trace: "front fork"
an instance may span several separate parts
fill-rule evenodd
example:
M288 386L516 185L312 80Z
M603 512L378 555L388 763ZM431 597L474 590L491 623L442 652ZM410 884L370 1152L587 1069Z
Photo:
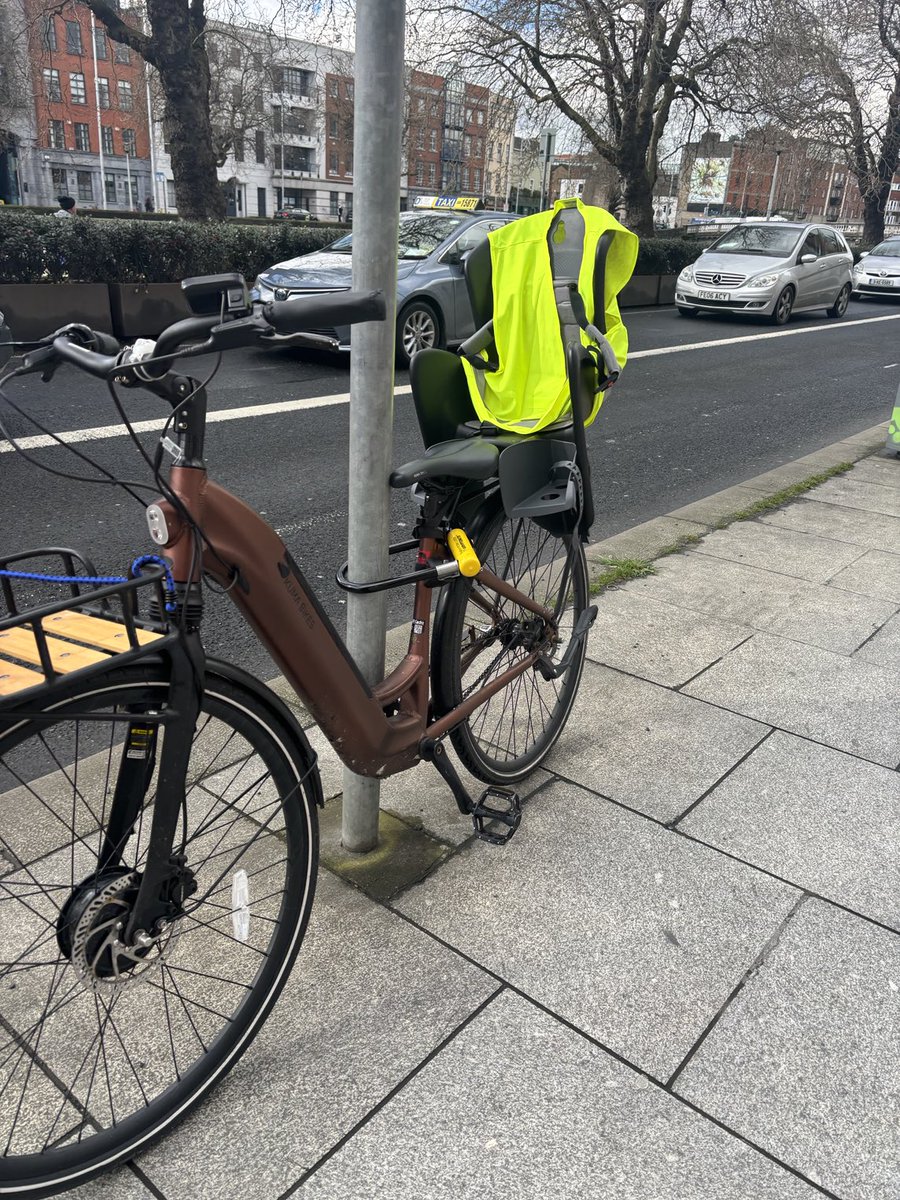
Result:
M174 846L179 819L186 816L186 779L204 684L204 655L198 632L188 632L175 642L170 659L171 673L162 722L149 709L129 723L99 863L99 869L120 865L123 848L143 812L158 759L155 793L147 849L137 894L123 940L129 946L157 936L164 922L177 915L182 900L193 887L180 849ZM165 731L159 748L159 728L164 722Z

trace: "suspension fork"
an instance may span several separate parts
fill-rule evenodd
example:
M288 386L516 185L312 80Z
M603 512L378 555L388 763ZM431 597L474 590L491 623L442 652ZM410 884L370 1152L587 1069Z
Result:
M171 918L179 899L173 892L172 883L182 880L184 864L173 845L179 821L186 808L186 777L203 690L204 655L198 632L184 634L176 643L171 656L171 673L167 704L167 720L159 761L157 783L146 858L138 891L123 940L129 945L145 936L153 937L159 931L160 923ZM148 786L152 772L147 771L144 783Z

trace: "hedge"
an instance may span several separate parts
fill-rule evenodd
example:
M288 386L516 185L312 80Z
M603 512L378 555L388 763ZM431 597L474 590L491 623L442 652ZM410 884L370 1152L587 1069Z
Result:
M0 210L0 283L100 282L113 283L176 281L189 276L237 271L252 281L261 270L279 261L322 248L341 236L341 230L288 223L264 227L218 223L69 219Z
M261 270L277 262L327 246L343 233L331 226L299 225L287 222L262 227L229 223L161 222L121 219L96 220L85 218L66 219L0 209L0 281L8 283L73 282L127 283L176 281L189 276L239 270L251 282ZM641 241L635 274L675 274L698 257L704 242L674 238L654 238Z

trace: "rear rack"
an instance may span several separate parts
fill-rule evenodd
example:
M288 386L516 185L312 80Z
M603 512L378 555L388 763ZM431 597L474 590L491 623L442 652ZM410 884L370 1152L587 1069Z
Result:
M47 580L15 580L0 575L0 593L4 602L0 612L0 711L43 699L43 692L60 690L63 685L164 649L179 636L165 621L164 567L150 564L138 578L97 585L94 564L74 550L58 548L43 548L0 558L0 570L26 570L45 575L71 576L70 582L55 585L66 588L69 596L43 605L21 595L48 586ZM155 615L140 616L139 603L143 596L148 605L155 599Z

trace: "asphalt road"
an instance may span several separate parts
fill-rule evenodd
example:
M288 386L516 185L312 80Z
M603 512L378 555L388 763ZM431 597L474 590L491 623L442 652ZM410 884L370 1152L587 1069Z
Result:
M594 537L605 537L873 425L888 417L900 377L900 306L854 302L841 323L818 313L791 321L787 336L768 337L772 327L717 317L684 321L670 308L625 313L635 356L589 432L597 513ZM260 511L278 529L309 578L321 586L321 600L339 627L343 627L344 598L333 583L334 572L346 555L348 405L342 403L222 421L208 427L207 456L213 476ZM54 543L86 549L101 570L119 573L136 554L151 550L142 513L133 500L113 488L71 483L49 475L9 452L0 454L0 549L11 550ZM283 351L233 353L225 359L210 390L210 410L242 409L310 397L342 396L350 389L347 359ZM58 432L114 425L118 420L105 386L64 367L49 387L32 378L15 384L10 394L43 424ZM206 638L209 651L240 663L265 679L275 670L225 598L210 596ZM147 479L147 472L132 444L124 436L108 436L79 446L120 477ZM421 447L411 397L404 395L396 400L394 462L415 458ZM391 519L396 540L407 536L416 516L406 493L395 494ZM69 452L58 447L32 450L37 463L57 469L82 471ZM126 404L134 420L162 416L162 405L152 397L131 393ZM38 432L0 403L0 411L16 437ZM398 623L407 613L409 600L403 592L391 596L391 620ZM397 388L408 387L408 374L398 371Z

